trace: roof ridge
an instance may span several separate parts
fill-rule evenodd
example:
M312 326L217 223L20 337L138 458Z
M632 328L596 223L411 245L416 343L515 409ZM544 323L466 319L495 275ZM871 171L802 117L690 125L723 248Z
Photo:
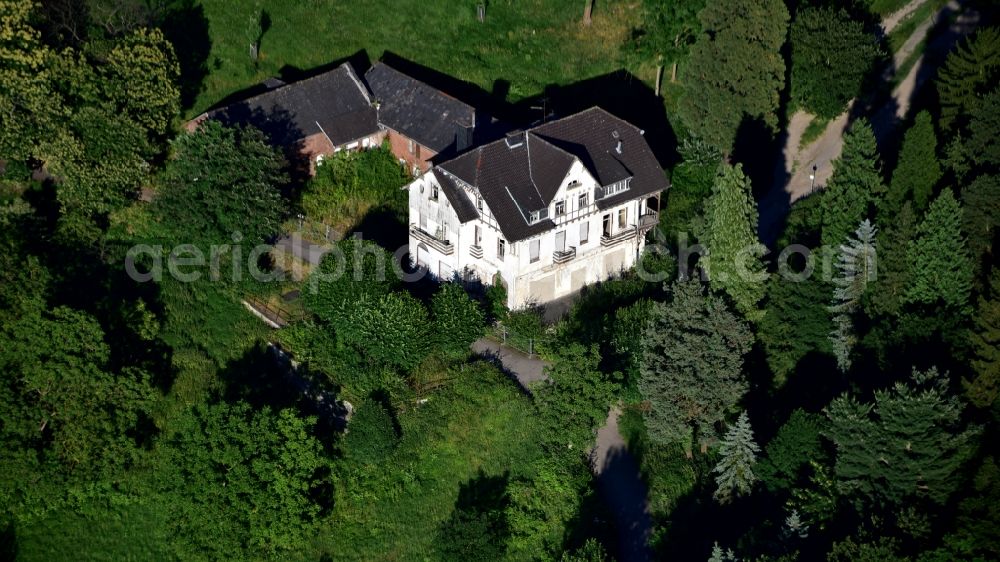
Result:
M444 91L431 85L424 81L417 78L382 61L378 61L365 73L366 75L379 66L385 67L391 71L408 79L414 82L436 94L440 95L450 100L452 100L472 110L474 115L475 108L471 105Z
M221 110L236 104L247 103L269 95L275 95L284 94L292 89L292 87L299 86L330 75L348 65L348 76L353 79L353 73L349 67L350 63L346 61L336 67L318 74L303 79L287 82L280 86L266 90L255 95L237 100L225 105L205 112L210 113ZM362 87L358 84L363 96L370 102L366 88Z
M538 187L533 176L533 166L530 147L530 139L525 132L525 148L527 153L528 171L529 179L539 197L539 199L542 203L547 204Z

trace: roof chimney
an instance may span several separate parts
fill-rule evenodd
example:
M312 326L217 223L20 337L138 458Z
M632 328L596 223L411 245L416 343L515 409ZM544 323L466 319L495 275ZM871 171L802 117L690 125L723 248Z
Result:
M525 133L521 130L515 130L506 134L505 142L508 148L511 149L521 146L524 142Z

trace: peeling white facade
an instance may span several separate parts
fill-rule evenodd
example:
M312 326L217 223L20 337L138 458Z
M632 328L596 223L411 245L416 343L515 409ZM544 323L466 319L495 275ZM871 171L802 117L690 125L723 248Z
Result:
M572 165L548 209L548 217L555 223L555 227L524 240L510 241L505 239L487 204L473 187L454 176L449 176L476 207L480 217L463 224L442 189L436 174L448 174L438 167L408 184L410 229L409 252L412 260L438 278L449 279L457 275L466 280L479 280L488 285L500 279L507 289L508 307L514 309L547 302L579 292L585 285L604 280L634 266L644 246L645 233L656 223L658 204L648 205L648 193L604 209L599 208L597 198L609 188L600 185L580 162L576 161Z

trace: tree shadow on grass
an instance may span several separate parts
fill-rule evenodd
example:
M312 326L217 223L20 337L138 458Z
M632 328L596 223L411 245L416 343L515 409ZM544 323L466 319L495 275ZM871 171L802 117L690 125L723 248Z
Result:
M204 79L208 74L208 60L211 50L212 43L209 33L209 23L204 13L204 8L194 0L177 0L169 6L158 26L173 46L180 68L181 108L186 109L193 107L198 95L202 92Z

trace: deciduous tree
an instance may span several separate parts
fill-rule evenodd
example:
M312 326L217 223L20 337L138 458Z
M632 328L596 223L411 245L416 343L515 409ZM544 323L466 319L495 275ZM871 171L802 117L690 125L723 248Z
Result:
M784 2L777 0L726 0L717 2L709 2L699 15L703 31L691 48L691 54L682 77L685 89L679 107L680 116L690 131L725 153L729 153L741 124L745 118L761 119L771 127L775 127L780 92L784 84L785 64L780 51L785 42L789 15Z
M433 315L435 336L441 349L452 356L466 356L469 352L469 346L482 335L484 327L484 315L479 305L471 299L459 283L449 282L442 285L432 299L431 310Z
M280 190L287 180L281 170L282 160L279 154L265 143L262 133L252 128L239 129L227 127L213 120L208 120L193 133L180 136L172 144L173 156L168 162L160 179L160 191L156 201L156 209L172 239L195 243L199 242L230 243L236 237L251 244L261 242L276 231L284 211Z
M828 119L834 118L845 110L848 102L859 94L862 84L880 53L874 35L866 31L862 22L854 20L844 8L803 6L798 10L790 29L792 69L791 73L792 95L809 112Z

